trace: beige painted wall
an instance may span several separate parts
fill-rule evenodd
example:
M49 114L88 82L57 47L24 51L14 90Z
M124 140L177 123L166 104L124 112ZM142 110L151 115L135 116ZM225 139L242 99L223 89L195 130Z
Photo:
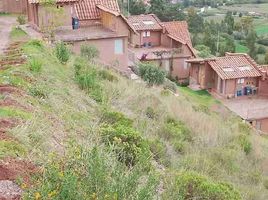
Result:
M80 53L80 48L82 44L86 44L95 46L99 51L100 53L99 59L102 63L107 64L115 65L116 66L118 62L118 66L117 67L122 70L127 70L128 64L128 60L127 41L127 37L122 37L120 38L113 38L107 39L91 40L87 41L75 42L73 45L73 51L76 53ZM116 39L123 39L124 49L124 53L119 55L114 54L115 42Z

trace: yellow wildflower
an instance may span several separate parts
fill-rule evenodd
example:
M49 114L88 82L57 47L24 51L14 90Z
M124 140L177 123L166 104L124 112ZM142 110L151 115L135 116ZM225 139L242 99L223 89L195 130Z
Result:
M41 194L38 192L36 192L35 195L35 200L40 200L41 198Z

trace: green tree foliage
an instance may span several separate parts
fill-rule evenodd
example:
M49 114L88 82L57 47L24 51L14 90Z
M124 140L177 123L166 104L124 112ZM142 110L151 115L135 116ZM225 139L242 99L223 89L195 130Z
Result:
M146 13L146 7L147 7L144 2L145 1L139 0L129 0L129 11L131 15L135 15L144 14Z
M210 49L210 48L204 45L198 45L194 48L198 51L198 56L202 58L207 58L212 56Z
M265 64L268 64L268 50L265 55Z
M257 35L255 31L256 30L251 29L251 31L250 29L246 38L246 44L249 49L249 54L253 59L257 59L256 58L257 53L256 46Z
M234 21L233 13L230 11L228 11L225 16L224 21L226 23L228 31L228 34L232 35L231 34L233 33L234 27L235 22Z
M117 156L96 146L90 149L86 149L73 142L69 146L67 152L61 157L51 154L42 171L35 179L35 188L29 188L28 194L24 196L27 199L43 199L66 200L87 200L85 199L94 200L101 199L99 200L132 199L142 200L145 199L153 199L158 182L156 174L148 173L144 170L143 170L148 161L140 163L130 169L116 159ZM142 179L143 184L139 184Z
M245 17L242 17L240 21L242 30L247 35L249 31L253 29L253 18L248 16L243 16Z
M195 9L194 8L190 8L186 11L188 11L187 21L188 23L190 32L194 33L198 33L203 32L204 26L204 18L203 20L202 16L198 15Z
M96 47L91 45L83 44L80 49L81 56L87 59L87 60L91 60L95 58L98 58L99 56L99 51Z
M138 67L139 67L139 73L142 79L147 82L149 86L158 85L163 84L165 79L166 74L165 73L163 70L151 63L147 62L145 63L140 63Z
M141 137L140 133L133 128L131 119L126 118L123 114L116 112L109 112L105 111L103 114L102 121L103 124L101 129L101 133L103 137L104 142L108 145L112 145L114 148L114 150L118 156L118 160L124 163L128 166L132 166L136 164L142 156L149 157L150 153L148 143Z
M70 52L66 45L64 44L66 43L60 42L59 42L56 44L55 51L56 56L61 63L65 63L69 60L70 56Z
M171 3L167 0L151 0L150 3L151 5L149 11L151 13L156 14L161 21L168 21L179 20L183 20L185 19L185 15L183 12L181 4L175 3Z
M219 47L219 52L221 56L224 56L226 52L235 52L235 42L232 36L231 36L227 34L223 34L222 36L223 40L220 44Z
M223 182L215 182L195 172L182 172L176 175L174 179L174 183L172 183L164 194L164 199L172 199L187 200L194 199L213 200L211 199L218 200L242 200L240 193L231 185Z

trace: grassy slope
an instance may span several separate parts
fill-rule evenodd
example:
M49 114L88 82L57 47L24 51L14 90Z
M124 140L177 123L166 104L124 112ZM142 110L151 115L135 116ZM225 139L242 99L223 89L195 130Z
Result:
M144 138L151 140L159 139L165 143L165 156L169 163L165 168L170 169L163 171L160 162L156 167L164 179L168 179L170 171L193 170L208 176L213 180L226 181L235 185L240 191L244 199L268 199L268 193L263 186L267 165L263 164L268 152L268 145L267 140L253 134L249 135L250 130L238 119L211 97L204 92L198 93L193 92L186 88L179 88L180 96L176 97L171 94L164 96L161 88L147 88L144 83L137 83L118 76L119 82L103 81L102 85L106 98L104 103L98 104L84 92L80 90L74 80L74 72L71 60L67 65L63 65L58 62L50 48L39 49L31 45L25 45L24 50L27 55L39 59L43 64L42 71L38 73L31 73L26 65L22 67L3 72L12 85L14 77L19 78L13 74L18 74L31 80L31 83L20 80L18 86L30 91L36 89L45 94L46 98L41 98L29 95L17 97L20 102L30 105L35 109L27 117L21 116L25 122L9 132L18 139L27 153L21 154L41 166L45 165L52 152L56 152L62 155L67 153L68 141L75 140L85 148L97 145L102 146L98 132L101 112L103 107L119 111L134 120L134 127L141 132ZM193 138L192 142L188 143L182 153L177 153L171 143L159 136L159 131L167 116L171 116L182 121L190 129ZM246 135L252 145L252 149L248 156L244 152L239 139L241 135ZM149 107L153 108L158 117L154 119L147 118L145 110ZM3 111L4 115L9 112Z

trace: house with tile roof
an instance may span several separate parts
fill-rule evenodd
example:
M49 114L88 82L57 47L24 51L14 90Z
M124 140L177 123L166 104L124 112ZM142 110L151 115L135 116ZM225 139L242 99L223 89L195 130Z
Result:
M56 32L55 37L56 40L60 40L71 44L74 52L79 53L82 44L94 45L100 52L99 61L106 65L112 65L122 70L128 70L128 37L131 32L136 32L128 23L125 17L121 14L117 0L56 0L56 4L57 8L62 8L64 11L64 16L63 23ZM46 12L43 12L45 6L42 2L42 0L28 0L29 11L29 22L39 28L46 25L49 20L49 17ZM79 26L74 29L72 25L73 19L79 21Z
M178 81L186 81L189 77L189 69L186 60L196 57L194 48L193 48L188 27L187 22L183 21L161 22L156 15L152 14L147 15L137 15L128 17L128 24L133 27L136 32L131 33L129 39L129 49L130 59L134 64L138 61L150 61L155 63L167 71L167 73Z
M208 89L226 98L231 98L250 95L261 95L265 93L263 85L260 88L260 82L264 76L264 72L262 72L260 67L250 56L246 54L236 53L226 53L225 57L219 57L204 59L192 59L187 61L190 65L190 87L202 89Z

